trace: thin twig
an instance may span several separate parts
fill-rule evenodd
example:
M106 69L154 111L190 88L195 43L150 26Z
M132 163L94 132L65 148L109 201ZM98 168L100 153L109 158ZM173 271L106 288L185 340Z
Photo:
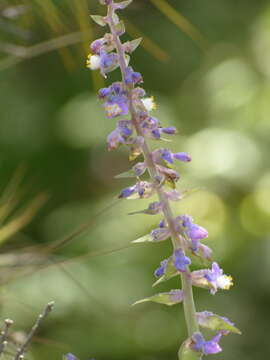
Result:
M45 319L53 309L54 305L54 302L49 302L45 308L42 314L39 315L34 325L29 333L26 338L26 339L20 348L19 347L15 356L14 360L21 360L24 358L24 354L27 350L27 348L31 342L33 338L33 337Z
M7 320L4 320L4 328L1 333L0 340L0 358L2 354L3 353L5 348L7 344L7 340L8 334L9 329L13 323L13 321L9 319L5 319Z

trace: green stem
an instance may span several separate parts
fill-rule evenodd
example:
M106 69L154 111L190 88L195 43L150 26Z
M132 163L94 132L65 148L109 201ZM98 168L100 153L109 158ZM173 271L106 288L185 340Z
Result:
M195 332L199 330L196 318L196 312L193 295L192 284L190 278L190 271L188 267L186 272L181 274L182 289L184 292L184 312L189 337ZM127 88L129 103L129 107L131 115L131 120L135 128L138 135L144 137L144 143L142 147L144 158L147 165L148 171L152 181L154 184L158 175L155 164L152 158L150 150L146 139L143 133L137 118L137 114L132 99L132 93L133 85ZM181 238L175 230L173 213L168 200L165 194L163 186L157 188L157 194L163 205L163 209L164 217L168 224L169 230L170 228L172 242L174 249L183 248L181 241ZM125 74L127 67L125 59L125 53L121 42L115 30L115 24L113 18L113 7L109 5L107 17L108 23L114 40L119 58L119 62L123 83L125 78Z

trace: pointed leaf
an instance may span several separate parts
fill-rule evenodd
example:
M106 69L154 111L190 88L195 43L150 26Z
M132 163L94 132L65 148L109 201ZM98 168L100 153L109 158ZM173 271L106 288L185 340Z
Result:
M126 0L124 1L123 1L119 3L115 3L115 8L118 9L122 9L120 10L124 9L131 4L133 0Z
M131 48L130 52L131 52L135 51L140 44L143 38L141 37L136 39L135 39L129 42L130 44L130 50Z
M125 26L123 21L122 20L120 21L114 26L116 31L117 35L120 36L125 33Z
M216 331L222 330L238 334L241 334L241 331L237 328L234 325L230 320L226 318L213 313L211 312L206 311L202 312L196 313L197 320L200 326L206 328Z
M112 17L114 24L118 24L120 20L119 19L118 15L114 12L112 16Z
M131 170L133 169L129 170L125 172L119 174L115 176L113 177L117 179L126 178L131 178L136 177L136 176L133 170Z
M145 302L153 302L170 306L180 303L183 301L183 291L181 290L171 290L170 292L160 293L150 297L137 301L132 305L136 305Z
M144 214L147 214L147 209L145 210L141 210L128 213L128 215ZM136 242L136 241L137 240L133 241Z
M126 52L131 53L137 49L137 48L140 44L142 40L142 38L137 38L139 39L135 39L131 41L126 42L124 45L123 45Z
M190 348L189 343L190 345L190 339L189 339L185 341L181 346L178 353L178 359L181 360L199 360L203 357L201 357L201 353L197 352L196 352Z
M101 26L105 26L107 24L103 16L97 15L90 15L93 21L99 25Z
M153 242L153 238L152 238L151 234L148 234L135 240L131 241L131 243L138 243L149 242Z

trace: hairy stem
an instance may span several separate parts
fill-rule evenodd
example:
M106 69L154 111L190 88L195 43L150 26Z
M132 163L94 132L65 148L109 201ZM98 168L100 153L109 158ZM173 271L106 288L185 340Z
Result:
M182 288L184 292L184 310L188 333L190 337L194 332L198 331L198 325L196 319L196 311L193 296L192 286L190 278L190 271L188 268L186 272L181 274ZM129 108L133 125L135 128L138 135L144 137L144 143L142 147L143 153L151 179L155 184L158 174L155 164L152 158L151 152L146 139L139 124L135 107L134 106L132 98L132 92L133 86L127 86L127 89L129 101ZM157 193L160 201L163 205L163 209L164 217L168 224L169 230L170 228L172 242L174 249L181 247L182 249L181 239L175 230L173 218L174 219L173 213L168 200L164 192L163 186L157 186ZM127 67L125 57L125 53L120 39L116 32L113 17L114 10L112 5L109 5L108 10L107 19L116 47L119 58L119 62L123 83L124 81Z

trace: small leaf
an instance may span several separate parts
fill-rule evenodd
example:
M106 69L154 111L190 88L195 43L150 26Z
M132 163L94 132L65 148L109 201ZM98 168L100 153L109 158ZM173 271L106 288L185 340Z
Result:
M185 341L181 346L178 353L178 359L181 360L199 360L203 357L201 357L201 353L197 352L196 352L190 348L189 343L190 345L190 339L189 339Z
M135 51L140 44L142 40L142 37L135 39L131 41L130 42L130 52L131 52Z
M149 242L153 242L153 238L152 238L151 234L148 234L135 240L131 241L131 243L140 243Z
M197 320L200 326L206 328L216 331L221 330L230 332L241 335L241 331L237 328L234 325L230 320L226 318L213 313L211 312L206 311L202 312L196 313Z
M115 29L118 36L120 36L125 33L125 26L123 21L122 20L120 21L116 24L115 25Z
M93 21L99 25L101 26L105 26L107 24L103 16L97 15L90 15Z
M160 293L144 299L136 301L133 305L136 305L145 302L153 302L170 306L180 303L183 301L183 291L181 290L171 290L170 292Z
M113 177L117 179L126 178L131 178L136 177L136 176L133 170L131 168L131 170L121 173Z
M124 45L123 45L126 52L131 53L137 49L137 48L140 44L142 40L142 38L137 38L139 39L135 39L131 41L126 42Z
M123 1L119 3L115 3L116 10L117 9L122 9L120 10L124 9L131 4L133 0L126 0L124 1Z
M120 20L119 19L118 15L114 12L112 16L113 23L115 24L115 25L119 23Z

